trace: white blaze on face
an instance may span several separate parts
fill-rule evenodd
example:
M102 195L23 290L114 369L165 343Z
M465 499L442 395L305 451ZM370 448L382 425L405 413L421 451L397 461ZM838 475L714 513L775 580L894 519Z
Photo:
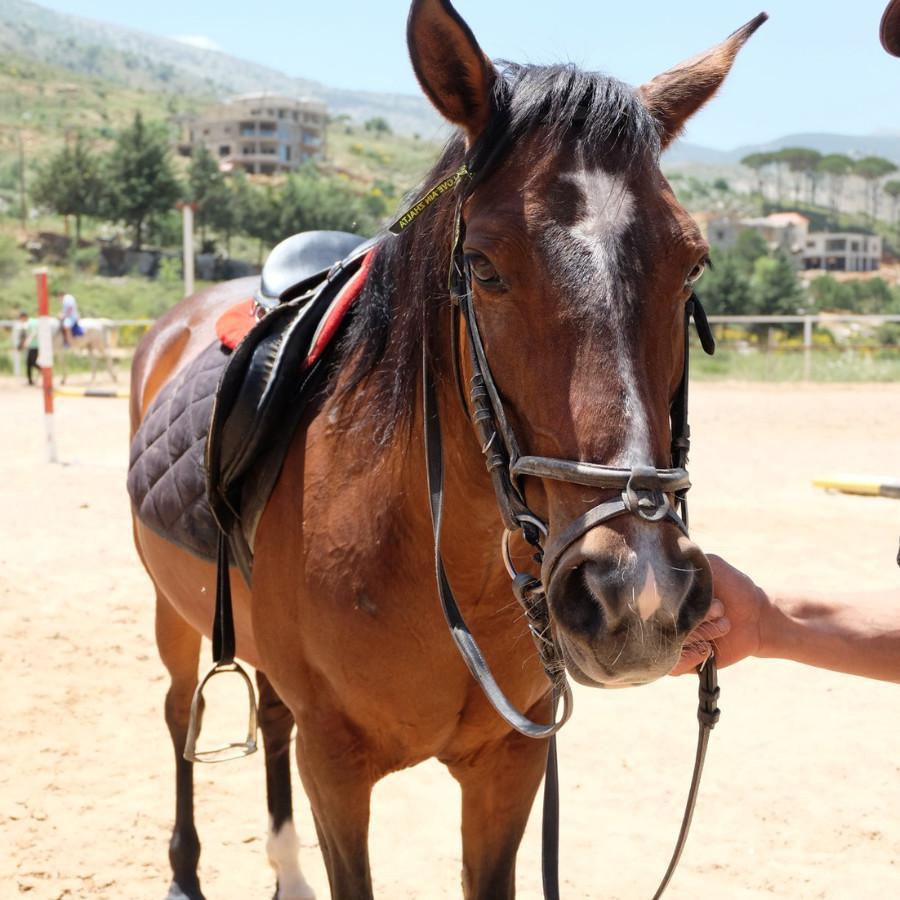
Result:
M299 866L299 840L293 822L289 820L285 821L276 833L273 829L273 824L270 816L268 838L266 848L269 861L277 875L279 900L314 900L315 896L313 890L304 877Z
M661 606L661 599L652 565L648 564L646 567L646 577L644 583L636 597L636 606L641 619L645 621L649 619Z
M650 439L647 420L639 394L630 347L626 345L623 330L623 314L628 301L625 284L619 272L623 251L623 239L635 216L635 198L622 177L599 170L581 168L560 178L577 186L584 199L584 215L568 229L570 236L584 249L589 251L593 269L588 281L593 300L603 297L608 305L606 313L610 318L610 328L617 341L614 353L624 391L625 401L623 412L626 430L621 453L609 464L629 467L636 464L650 462Z

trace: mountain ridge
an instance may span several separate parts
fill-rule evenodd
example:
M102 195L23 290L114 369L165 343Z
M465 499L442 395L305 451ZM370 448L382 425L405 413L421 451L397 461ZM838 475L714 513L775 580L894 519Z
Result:
M346 114L359 121L381 115L398 131L431 137L445 128L425 97L333 88L314 80L289 76L277 70L212 49L200 48L171 38L157 36L113 24L55 11L26 0L2 0L0 7L0 50L81 74L99 77L128 87L165 92L187 91L215 98L252 92L271 92L296 97L306 96L324 101L332 115Z
M161 37L113 24L55 11L26 0L0 0L0 53L6 52L82 75L98 77L128 88L170 94L184 92L212 101L230 95L262 91L297 97L306 96L325 101L332 116L347 115L359 122L378 116L385 118L397 132L442 140L449 130L423 96L334 88L315 80L290 76L277 70L215 50L196 46L171 37ZM900 133L853 135L814 132L785 135L765 142L723 150L679 140L664 154L663 163L667 168L713 167L728 168L738 165L743 157L754 152L767 152L789 146L806 146L824 153L845 153L852 156L880 155L900 164Z
M758 152L771 152L788 147L806 147L824 154L841 153L855 158L878 154L900 165L900 134L883 132L866 135L852 135L824 132L807 132L790 134L760 143L740 146L730 150L720 150L682 141L677 142L664 156L664 162L670 166L692 165L719 166L736 166L745 156Z

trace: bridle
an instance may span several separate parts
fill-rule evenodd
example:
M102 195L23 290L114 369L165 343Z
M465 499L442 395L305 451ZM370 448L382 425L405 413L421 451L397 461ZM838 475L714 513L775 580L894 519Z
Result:
M502 556L552 690L552 722L536 723L513 706L496 681L455 600L442 560L441 539L444 504L443 452L434 374L427 339L423 340L423 402L426 466L434 539L436 577L441 603L450 631L466 665L499 715L514 729L531 738L550 738L544 789L542 863L545 900L558 900L558 786L555 735L571 716L573 702L562 653L552 633L546 588L561 557L574 542L592 529L622 515L634 515L648 522L672 521L686 536L688 532L687 492L691 483L686 469L689 447L688 405L690 322L694 320L703 350L712 355L715 345L703 308L693 292L684 308L684 361L682 378L670 407L672 468L641 465L625 468L560 458L522 455L488 362L473 302L472 275L463 251L465 232L463 204L509 149L502 141L491 147L477 141L459 170L427 193L390 227L394 234L402 233L428 205L451 191L457 195L449 278L452 353L461 400L472 421L486 463L505 530L501 542ZM528 506L522 484L524 477L555 480L619 492L617 496L591 507L548 543L549 526ZM698 719L700 724L694 770L680 832L672 858L653 900L661 897L673 875L686 842L696 800L710 732L719 718L715 658L710 657L700 671ZM517 530L536 551L535 559L541 563L540 577L516 570L509 555L509 540ZM467 406L464 395L458 336L463 330L471 373ZM558 702L562 701L562 712L557 719Z

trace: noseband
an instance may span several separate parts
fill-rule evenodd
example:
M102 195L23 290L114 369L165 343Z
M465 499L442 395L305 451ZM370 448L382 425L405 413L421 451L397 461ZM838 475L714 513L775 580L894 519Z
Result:
M453 596L442 558L441 538L444 501L442 441L433 368L427 341L423 341L423 403L427 476L434 536L436 577L441 602L452 636L466 664L495 710L512 728L531 738L551 738L545 781L543 836L543 881L546 900L558 899L558 795L555 735L572 714L573 701L562 652L553 635L545 589L561 557L583 534L621 515L633 515L647 522L671 522L688 535L687 492L691 485L686 466L689 448L688 403L690 323L695 323L703 350L714 353L714 340L700 301L692 294L684 308L684 362L682 378L670 407L672 468L660 468L644 465L623 468L581 461L521 454L490 368L473 303L471 271L463 253L465 223L462 214L463 203L505 153L506 146L496 146L488 152L476 145L463 168L427 193L390 228L394 234L402 232L426 206L453 189L458 194L448 287L455 319L451 324L452 353L460 395L480 442L504 526L501 549L515 595L522 606L537 652L552 688L552 722L545 724L534 722L513 706L497 683ZM547 479L615 491L617 495L588 509L550 542L548 525L528 506L522 484L523 477ZM692 781L676 848L654 900L661 897L675 870L685 844L697 796L709 734L718 719L715 661L711 657L701 671L698 744ZM541 564L540 578L516 570L510 559L509 540L519 530ZM468 406L463 392L456 314L462 318L471 370ZM558 719L556 713L560 699L564 707Z

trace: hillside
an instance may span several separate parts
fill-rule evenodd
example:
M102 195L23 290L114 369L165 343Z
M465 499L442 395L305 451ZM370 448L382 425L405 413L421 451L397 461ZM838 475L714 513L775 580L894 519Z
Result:
M446 130L423 96L337 89L314 80L295 78L271 68L208 49L114 25L50 10L27 0L2 0L0 7L0 59L5 70L13 63L62 68L69 78L97 79L124 91L176 98L173 102L182 104L186 98L214 98L254 91L267 91L323 99L333 116L347 115L358 122L377 116L385 118L396 132L440 140ZM807 146L825 153L845 153L852 156L879 155L900 163L900 134L849 135L816 133L786 135L764 143L721 150L681 141L676 142L663 159L667 169L733 168L748 153L769 151L789 146Z
M360 121L379 115L387 119L395 130L430 137L441 127L437 116L422 96L335 89L311 80L293 78L273 69L215 51L191 46L170 39L50 10L25 0L4 0L0 6L0 56L14 55L38 64L52 64L78 76L97 77L123 88L168 94L222 97L241 93L263 91L322 99L334 115L346 114Z
M711 168L736 167L741 159L752 153L774 151L788 147L808 147L824 154L840 153L856 158L872 155L881 156L900 165L900 134L886 133L867 135L849 135L830 133L794 133L763 143L742 146L726 151L713 149L683 141L677 141L664 157L665 164L670 168L704 167Z
M193 94L122 85L100 76L87 76L8 52L0 57L0 201L14 202L19 186L19 140L21 136L28 182L36 164L57 148L71 131L83 132L98 148L106 145L120 127L127 125L138 110L146 119L167 121L174 115L195 112L216 99L214 94ZM368 131L346 114L334 117L329 126L325 167L367 186L379 182L393 185L398 196L418 182L431 165L438 151L438 144L420 137L395 133L378 135Z

